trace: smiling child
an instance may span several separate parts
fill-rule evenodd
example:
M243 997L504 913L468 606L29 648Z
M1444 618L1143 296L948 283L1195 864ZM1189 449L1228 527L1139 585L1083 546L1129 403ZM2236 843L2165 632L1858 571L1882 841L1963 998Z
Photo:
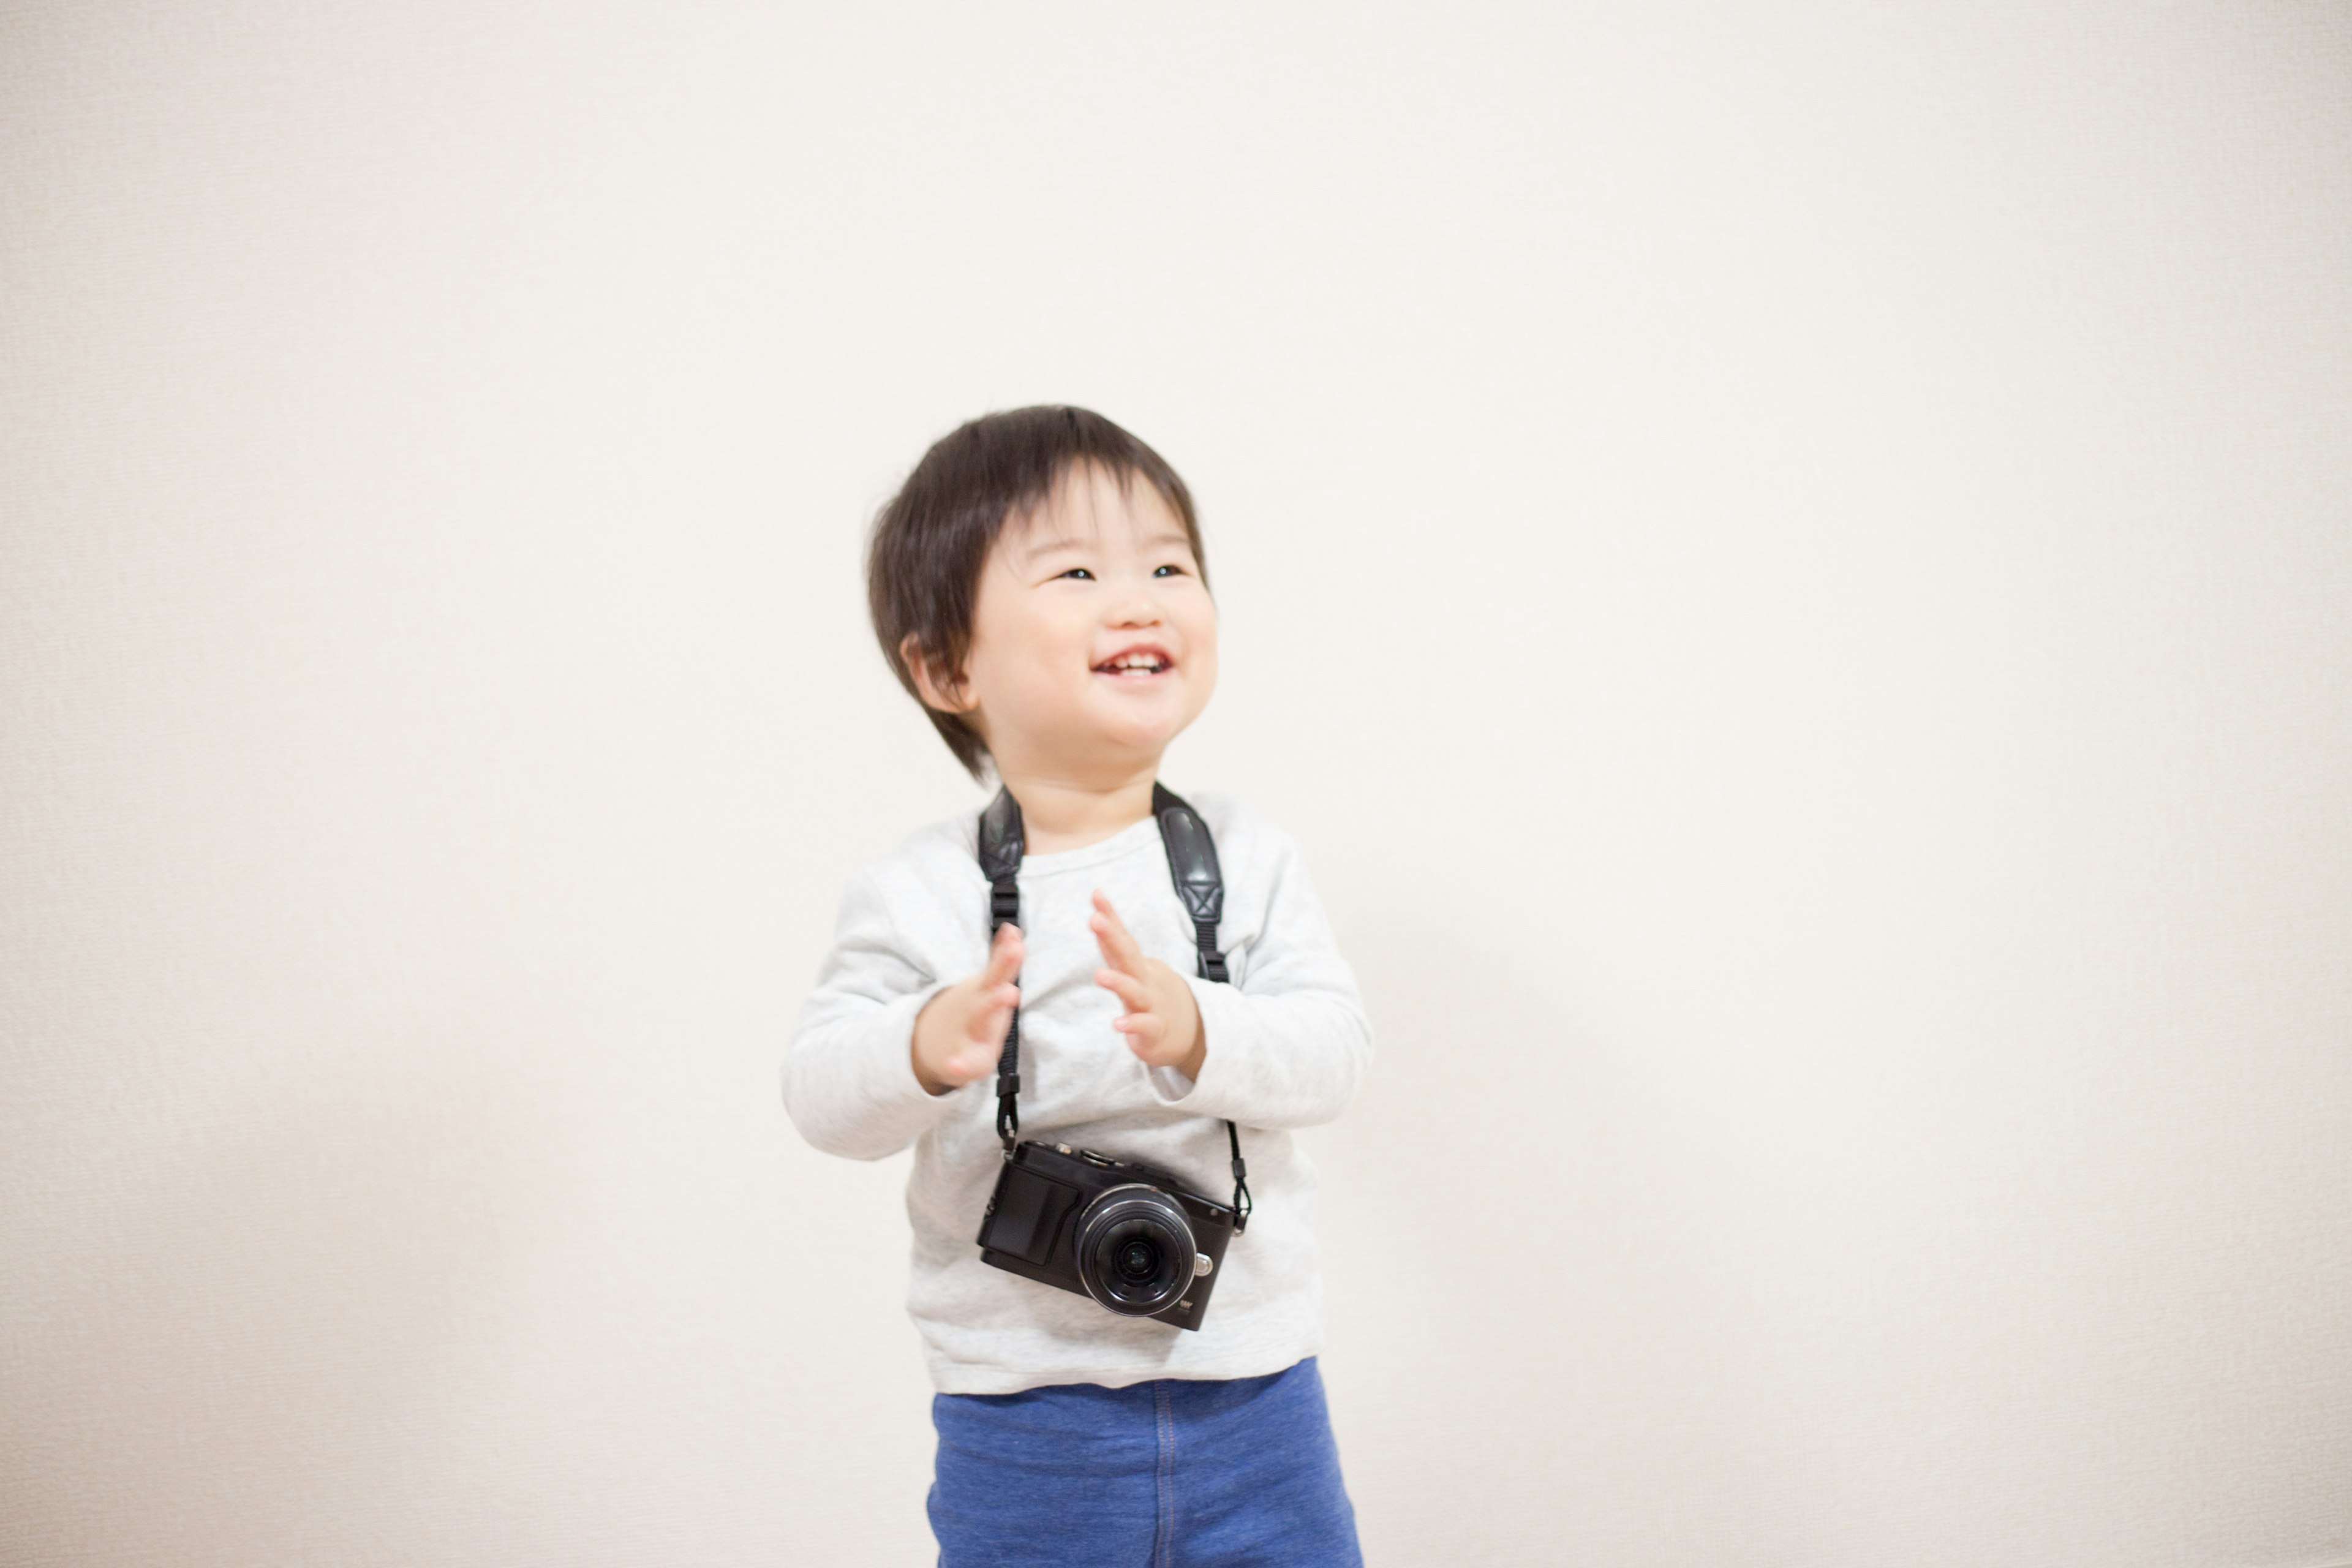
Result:
M927 827L855 876L843 896L835 944L801 1018L784 1069L784 1100L800 1131L820 1150L865 1160L915 1147L906 1197L914 1238L908 1308L928 1352L940 1446L929 1509L944 1564L1360 1563L1315 1358L1322 1342L1310 1166L1289 1132L1336 1118L1355 1093L1372 1047L1355 987L1291 840L1240 801L1209 793L1176 797L1157 778L1162 752L1203 710L1217 681L1217 624L1190 492L1156 452L1108 420L1082 409L1040 406L978 418L936 443L877 520L868 561L870 608L886 658L961 763L1003 785L993 819L1012 823L1014 864L995 890L1018 919L994 925L979 813ZM1193 1194L1219 1194L1246 1168L1253 1205L1215 1261L1213 1305L1193 1329L1013 1271L974 1245L1013 1142L1000 1131L1000 1066L1018 1087L1018 1127L1028 1138L1167 1175ZM1171 876L1184 821L1212 839L1223 907L1197 921Z

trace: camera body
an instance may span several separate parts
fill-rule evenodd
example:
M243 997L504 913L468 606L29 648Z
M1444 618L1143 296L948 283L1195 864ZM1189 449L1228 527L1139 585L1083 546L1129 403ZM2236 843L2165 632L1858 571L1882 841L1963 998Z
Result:
M1022 1141L1007 1153L977 1238L983 1262L1024 1277L1091 1298L1108 1310L1126 1316L1147 1317L1186 1330L1198 1330L1235 1226L1235 1209L1192 1192L1166 1172L1070 1145Z

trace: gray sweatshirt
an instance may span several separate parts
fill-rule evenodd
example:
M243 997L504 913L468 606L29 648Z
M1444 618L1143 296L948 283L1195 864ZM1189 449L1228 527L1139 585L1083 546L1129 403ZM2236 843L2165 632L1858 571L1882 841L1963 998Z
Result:
M1336 1119L1353 1096L1372 1049L1352 973L1339 953L1294 842L1244 803L1213 794L1188 796L1213 835L1226 887L1219 942L1230 963L1231 984L1196 978L1196 948L1152 818L1081 849L1027 857L1022 870L1022 1134L1154 1163L1219 1202L1233 1196L1225 1118L1238 1123L1255 1208L1247 1230L1231 1243L1202 1328L1194 1332L1108 1312L1091 1300L983 1265L974 1241L1001 1163L992 1074L944 1096L929 1096L914 1079L909 1055L914 1017L934 992L981 969L989 945L988 889L976 862L976 812L926 828L853 877L843 897L834 945L801 1016L782 1074L785 1103L799 1131L819 1150L873 1160L915 1145L906 1200L914 1235L908 1310L924 1341L934 1386L945 1393L1003 1394L1066 1382L1119 1386L1162 1377L1225 1379L1276 1373L1320 1349L1320 1295L1313 1236L1314 1172L1289 1131ZM1107 894L1142 949L1188 977L1200 1008L1207 1050L1197 1083L1171 1068L1146 1068L1111 1025L1123 1006L1092 979L1101 956L1087 923L1095 889Z

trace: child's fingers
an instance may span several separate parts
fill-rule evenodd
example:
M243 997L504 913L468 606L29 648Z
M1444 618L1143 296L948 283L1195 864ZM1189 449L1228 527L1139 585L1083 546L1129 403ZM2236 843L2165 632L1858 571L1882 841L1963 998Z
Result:
M1103 968L1097 971L1095 977L1097 983L1114 993L1134 1013L1149 1013L1151 1009L1151 999L1149 989L1139 978L1114 969Z
M1097 890L1092 897L1097 912L1089 921L1107 962L1113 968L1133 974L1140 974L1145 958L1107 896Z
M945 1080L959 1084L970 1082L989 1071L996 1060L995 1053L991 1047L977 1042L968 1044L949 1058L940 1075Z
M1009 1029L1013 1010L1019 1005L1020 994L1017 986L1007 983L993 986L982 992L978 999L979 1004L971 1016L969 1038L982 1047L1001 1042Z
M1140 1054L1157 1047L1166 1037L1167 1023L1154 1014L1136 1013L1124 1016L1115 1022L1115 1026L1127 1036L1129 1047Z
M941 1052L934 1068L935 1076L948 1083L957 1085L968 1082L988 1070L996 1058L1002 1042L967 1036L952 1042L947 1049Z
M958 1084L971 1081L991 1070L1001 1054L1003 1036L1012 1017L1010 1006L989 1008L975 1016L976 1033L958 1042L942 1065L940 1077Z
M992 987L1012 981L1018 973L1024 955L1021 931L1017 926L1009 924L999 928L992 941L988 960L982 973L982 985Z

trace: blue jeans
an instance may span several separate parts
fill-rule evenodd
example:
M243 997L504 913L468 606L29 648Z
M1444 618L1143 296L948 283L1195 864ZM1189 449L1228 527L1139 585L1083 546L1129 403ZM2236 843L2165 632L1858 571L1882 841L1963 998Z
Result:
M928 1510L944 1568L1206 1568L1256 1563L1290 1568L1361 1568L1352 1508L1343 1486L1318 1371L1311 1356L1277 1374L1226 1381L1167 1379L1115 1389L1083 1384L1041 1387L1009 1395L936 1394L932 1412L940 1443Z

